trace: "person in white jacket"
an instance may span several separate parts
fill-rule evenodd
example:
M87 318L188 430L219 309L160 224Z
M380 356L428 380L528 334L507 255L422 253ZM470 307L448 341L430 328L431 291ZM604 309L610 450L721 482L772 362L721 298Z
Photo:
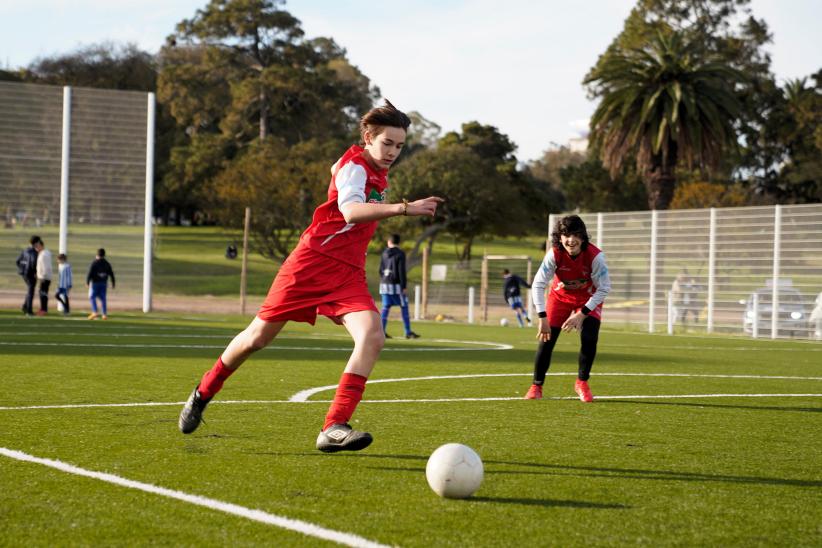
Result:
M40 301L40 309L37 313L38 317L48 314L48 308L49 288L53 276L52 261L52 255L50 251L45 248L44 242L40 241L35 247L38 252L37 267L36 267Z

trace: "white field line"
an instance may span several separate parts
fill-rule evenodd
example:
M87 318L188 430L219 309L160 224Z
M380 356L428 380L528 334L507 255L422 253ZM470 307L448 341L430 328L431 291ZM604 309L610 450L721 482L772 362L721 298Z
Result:
M355 535L326 528L305 521L289 518L217 500L128 479L112 474L87 470L61 461L36 457L22 452L0 447L0 455L20 461L43 465L67 473L90 478L125 487L178 500L203 507L304 534L308 536L330 541L353 547L381 547L386 546Z
M597 376L621 376L699 378L724 378L766 380L797 380L822 381L822 377L776 376L708 374L663 373L635 373L603 372ZM93 403L81 404L18 406L0 406L1 411L52 409L69 409L135 407L179 406L186 402L144 402L97 404ZM814 393L800 394L705 394L596 396L596 399L657 399L680 398L740 397L818 397L822 395ZM330 400L309 400L310 397L320 392L336 389L336 385L328 385L304 390L293 395L287 400L214 400L210 404L272 404L295 403L330 403ZM491 374L450 375L368 380L368 384L396 382L407 382L423 380L457 379L491 377L530 377L532 373L499 373ZM362 400L362 403L394 403L480 401L507 401L523 399L520 397L489 397L483 398L404 399L384 400ZM574 372L556 372L546 374L550 376L576 376ZM578 399L574 397L553 397L548 399L562 400L567 399Z
M747 346L647 345L608 344L606 349L626 348L642 350L728 351L751 352L771 351L786 352L822 352L822 345L812 343L809 348L781 348L773 345ZM90 337L100 340L105 337L118 338L144 338L205 339L230 340L236 333L195 334L139 333L127 333L99 329L97 332L61 332L59 336ZM0 341L0 345L13 346L60 346L93 347L99 346L135 348L201 348L216 349L225 347L217 345L135 345L106 343L94 344L49 342ZM326 340L330 338L351 339L347 334L325 334L321 335L305 334L291 334L278 337L277 340ZM438 339L427 339L425 341L490 346L492 350L505 350L512 349L514 345L479 341L473 341ZM278 348L293 350L318 350L323 349L341 351L341 348L291 347L277 346L276 342L265 349ZM43 337L43 332L27 331L10 333L6 335L17 337ZM384 350L395 351L421 350L430 351L430 347L412 347L408 349L401 349L388 345ZM118 329L136 329L136 327L118 326ZM446 351L461 350L472 350L467 348L453 349L445 348ZM164 327L163 331L172 330ZM344 348L350 351L352 347ZM190 330L183 328L179 330Z
M597 376L629 376L652 377L682 377L705 378L733 378L756 379L780 379L803 380L822 380L822 377L765 376L751 375L725 375L670 373L631 373L608 372L604 373L597 373ZM369 380L367 384L448 379L459 379L489 377L531 376L533 373L500 373L496 374L475 374L411 377ZM288 401L297 402L305 402L313 395L324 391L336 389L337 385L327 385L303 390L291 396ZM570 372L547 373L548 376L569 376L577 374Z
M688 394L666 395L630 395L594 396L595 400L652 399L709 398L750 397L822 397L822 393L818 394L795 394ZM526 401L521 395L514 397L463 398L417 399L373 400L363 400L363 403L429 403L479 401L515 401L519 400ZM544 397L545 400L578 400L578 396L559 396L557 397Z
M93 348L166 348L197 349L224 349L227 344L215 345L189 344L131 344L94 342L84 343L56 342L20 342L0 341L0 346L68 347ZM468 351L509 350L513 349L512 345L488 342L467 341L440 339L432 339L431 342L465 344L484 346L484 348L432 347L416 346L405 348L390 346L384 347L382 351L397 352ZM293 346L279 345L275 343L262 349L271 351L284 350L323 351L342 351L349 352L353 351L353 346L341 347Z
M822 397L822 393L790 393L732 394L683 394L661 395L596 395L594 400L655 399L684 399L719 398L760 398L783 397ZM0 411L34 410L41 409L65 409L88 408L166 406L182 406L186 402L133 403L109 404L83 404L7 407L0 407ZM521 396L514 397L450 398L401 399L379 400L362 400L361 404L422 403L478 402L493 401L527 401ZM286 400L213 400L210 405L238 404L242 405L265 404L288 404L292 403L311 404L331 404L332 400L312 400L297 402ZM578 400L577 396L563 396L549 397L545 396L544 400Z

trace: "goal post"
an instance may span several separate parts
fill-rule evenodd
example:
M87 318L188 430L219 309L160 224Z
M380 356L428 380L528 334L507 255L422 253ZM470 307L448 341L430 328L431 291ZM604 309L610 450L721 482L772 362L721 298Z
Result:
M528 255L490 255L484 252L481 273L480 300L481 315L483 323L488 321L488 307L489 271L490 261L500 262L505 261L525 261L526 265L526 275L525 279L530 283L532 279L532 258ZM531 291L527 291L527 297L526 310L530 312L532 305Z

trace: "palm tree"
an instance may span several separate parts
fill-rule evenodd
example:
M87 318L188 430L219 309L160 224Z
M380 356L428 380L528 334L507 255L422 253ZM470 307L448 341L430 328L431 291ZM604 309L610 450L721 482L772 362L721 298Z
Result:
M602 99L590 121L592 147L599 151L603 163L614 179L627 160L635 156L637 170L646 185L650 209L667 209L672 198L676 181L675 170L679 161L691 169L709 170L718 166L722 150L736 147L737 139L734 123L740 114L741 106L734 92L734 84L742 80L740 73L726 65L707 59L696 44L684 42L681 34L672 31L666 34L659 32L646 46L609 55L586 79L584 83L595 86Z

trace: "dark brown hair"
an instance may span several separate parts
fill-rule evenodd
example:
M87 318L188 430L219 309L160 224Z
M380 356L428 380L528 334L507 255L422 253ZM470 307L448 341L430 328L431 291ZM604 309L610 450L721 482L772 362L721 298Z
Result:
M372 108L361 118L360 122L361 144L365 144L365 133L367 132L373 137L379 135L385 127L395 127L400 128L406 131L411 123L410 118L404 113L398 109L385 98L383 106Z
M551 234L552 242L552 246L556 248L561 248L561 236L577 235L582 241L581 249L584 251L587 247L589 242L589 236L585 224L579 216L575 215L569 215L559 219L556 224L554 230Z

